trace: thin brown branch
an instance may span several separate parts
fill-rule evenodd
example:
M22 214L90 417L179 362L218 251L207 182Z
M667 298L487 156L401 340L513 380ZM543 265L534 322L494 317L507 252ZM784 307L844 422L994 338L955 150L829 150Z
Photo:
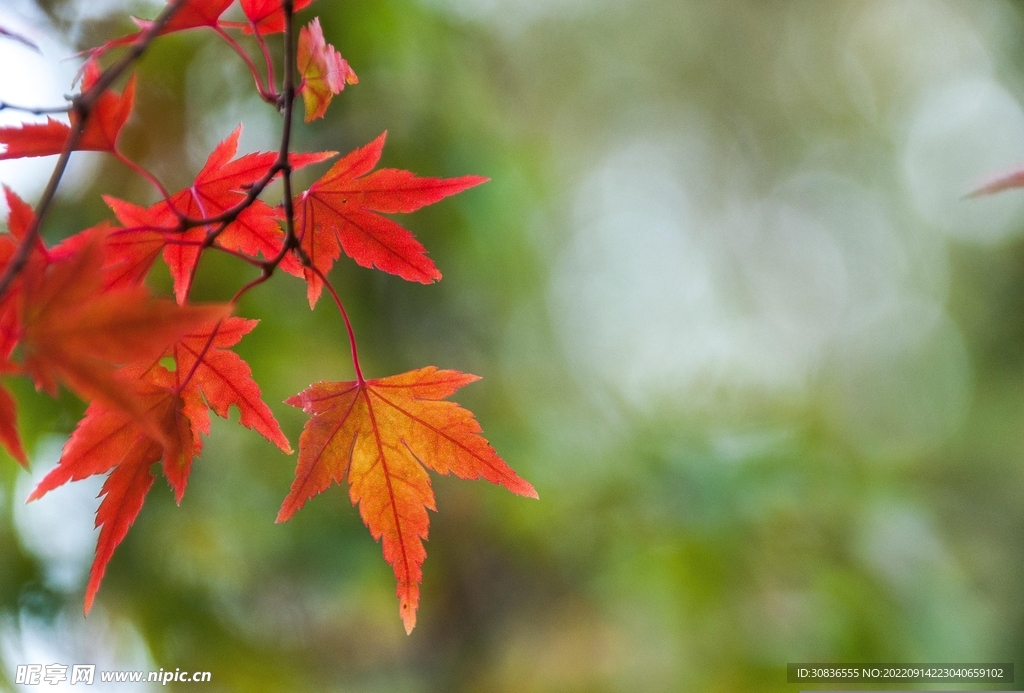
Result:
M0 100L0 111L5 110L14 110L35 115L62 114L68 113L73 107L69 105L58 107L31 107L23 106Z
M231 302L235 302L246 292L268 280L288 253L294 249L300 250L294 227L294 207L292 199L290 148L295 96L295 56L294 13L293 0L283 0L282 7L285 17L284 81L279 106L283 112L283 120L281 142L277 159L265 175L250 188L245 198L232 208L206 221L205 224L220 223L218 227L207 234L200 249L200 257L204 249L212 246L220 234L246 208L252 204L262 191L278 173L283 173L283 205L285 216L286 236L280 252L276 256L260 264L261 275L244 286L235 295ZM199 225L196 220L187 217L181 219L181 229ZM198 266L198 261L193 269L193 277Z
M17 276L25 267L32 249L38 241L41 225L52 204L61 180L66 170L71 154L77 146L83 135L87 120L96 101L103 92L141 56L166 24L184 4L186 0L172 0L164 10L116 63L102 73L95 83L87 90L73 99L71 109L78 119L68 138L35 210L35 219L27 230L11 260L0 276L0 297L4 296Z
M283 95L284 120L281 147L277 161L283 172L283 201L285 216L286 232L285 249L298 246L294 228L294 210L291 180L292 170L289 159L289 151L295 99L295 42L293 14L294 13L293 0L283 0L282 5L286 24L283 87Z

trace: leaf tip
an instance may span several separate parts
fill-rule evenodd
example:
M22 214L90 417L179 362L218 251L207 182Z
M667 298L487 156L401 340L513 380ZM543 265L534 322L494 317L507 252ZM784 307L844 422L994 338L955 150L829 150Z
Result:
M400 604L400 615L402 619L406 633L410 636L416 624L416 605L409 600L403 599Z
M992 179L973 189L960 199L973 199L994 194L1000 192L1011 189L1018 189L1024 187L1024 169L1019 169Z
M289 502L290 498L286 498L275 520L275 524L279 524L289 521L298 509L298 505L293 502Z
M93 574L90 578L85 594L83 608L83 615L87 616L92 608L99 587L99 583L102 577L104 568L100 568L99 574L97 577L95 566L93 570Z

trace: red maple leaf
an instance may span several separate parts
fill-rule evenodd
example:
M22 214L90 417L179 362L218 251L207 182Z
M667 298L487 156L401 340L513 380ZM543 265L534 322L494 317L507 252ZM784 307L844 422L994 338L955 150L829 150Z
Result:
M169 301L154 298L142 286L107 290L102 289L103 233L94 233L81 250L43 266L29 266L23 277L21 342L24 352L24 367L31 374L39 388L55 394L58 379L86 400L96 399L145 420L145 410L124 381L115 375L116 366L148 358L159 359L177 339L202 325L226 316L231 311L228 305L178 306Z
M172 350L179 379L189 378L182 391L185 403L185 411L197 430L209 435L210 427L207 405L220 416L227 417L229 407L233 405L239 408L241 425L254 429L286 453L291 455L292 449L271 411L262 400L260 391L247 363L235 353L227 349L236 344L257 325L259 321L230 317L184 336L176 344Z
M380 159L387 132L371 143L346 155L305 192L295 198L296 226L303 249L316 269L326 275L342 250L362 267L375 267L410 281L429 283L441 279L441 274L426 254L426 250L410 232L392 220L375 213L408 213L489 180L478 175L447 179L421 178L408 171L393 169L382 169L369 173ZM322 290L322 282L316 272L306 268L309 304L314 307Z
M0 385L0 441L8 452L24 467L28 470L28 461L17 428L17 409L15 401L6 388Z
M91 112L85 123L84 130L75 149L86 151L115 151L118 134L130 115L134 104L135 80L133 75L122 93L118 95L109 90L104 91L95 102ZM0 160L61 154L74 126L78 125L78 115L72 110L69 125L49 117L46 123L26 123L16 126L0 127L0 143L6 148L0 155ZM89 60L84 67L83 90L87 90L99 79L100 71L98 65L94 60Z
M427 469L468 479L484 478L523 496L538 497L533 487L514 473L485 440L472 413L445 399L477 376L429 367L394 376L361 382L320 382L286 401L312 415L301 433L296 477L276 521L287 521L308 499L347 478L352 504L359 504L361 516L375 539L382 540L385 560L392 565L396 577L400 611L407 633L414 628L418 601L429 521L426 509L436 510Z
M9 235L0 237L0 269L4 269L17 251L18 246L35 222L35 211L12 190L4 184L3 189L9 211L7 221ZM20 294L21 280L16 278L4 296L0 297L0 359L9 359L20 334L20 304L17 298ZM28 262L36 268L47 263L51 257L42 242L37 238L35 245L30 253Z
M126 228L119 228L106 221L68 238L50 250L51 257L55 259L77 252L86 244L92 233L104 233L102 276L101 288L105 290L137 286L142 283L165 244L165 237L163 233L148 228L150 217L148 210L104 195L103 200L114 210L116 218Z
M15 280L0 299L0 373L15 373L20 370L10 360L20 338L22 326L21 278ZM7 224L9 233L0 237L0 273L5 269L17 251L18 242L22 240L36 219L31 207L5 185L4 192L9 210ZM28 461L17 428L17 404L6 388L0 385L0 442L21 465L27 469ZM46 262L46 252L40 241L30 256L29 262L33 264Z
M285 17L282 8L282 0L241 0L241 8L252 25L244 27L245 33L251 33L253 24L259 33L264 35L285 32ZM297 12L308 6L313 0L296 0L293 4L293 12Z
M176 500L180 503L192 459L199 452L200 442L183 410L184 405L176 387L176 376L158 364L144 372L131 368L121 376L132 387L135 398L143 404L148 419L156 423L158 434L141 425L135 417L96 401L91 404L66 445L57 466L49 472L28 497L31 502L65 483L111 472L101 491L103 499L97 512L96 524L101 530L86 592L84 610L90 611L108 562L138 515L155 478L150 469L152 463L160 461L165 475L175 491Z
M219 228L219 224L193 227L184 231L176 231L180 214L197 220L213 218L244 201L247 189L266 175L277 159L277 152L252 152L234 160L241 131L241 125L216 147L191 186L176 193L171 198L145 209L111 197L103 197L127 231L112 235L122 245L117 254L132 277L144 276L160 248L172 274L177 301L183 304L200 254L200 245L209 231ZM252 256L261 254L267 259L277 256L283 245L284 234L279 225L280 213L258 199L244 209L216 238L216 245ZM335 152L291 154L290 160L293 170L334 157ZM280 264L281 269L301 277L301 265L292 257L287 255Z
M358 84L358 78L347 62L336 49L325 42L319 19L315 18L308 27L301 28L298 40L297 66L303 80L298 92L303 96L305 108L305 123L323 116L334 95L340 93L347 84Z
M220 17L232 3L234 0L185 0L184 4L178 9L174 15L162 28L159 35L164 35L188 29L202 27L215 27ZM152 25L152 21L133 18L136 23L143 31Z
M58 465L43 479L27 500L31 501L68 482L110 472L102 490L103 499L97 513L97 526L102 527L85 597L85 611L89 612L109 560L139 513L155 477L150 471L151 464L158 461L179 505L183 497L193 461L202 449L201 433L209 434L210 424L207 407L224 417L232 404L240 408L240 423L261 433L289 454L292 450L268 407L264 403L247 363L228 349L254 328L258 321L235 318L211 321L203 327L182 337L168 352L176 359L174 373L160 365L130 364L116 374L143 407L147 420L156 426L143 425L137 417L99 401L92 403L65 447ZM0 389L0 423L3 401ZM0 441L5 430L0 425Z
M185 0L168 22L159 30L158 35L163 35L200 27L217 27L220 16L224 13L234 0ZM140 27L140 31L114 39L88 51L94 58L113 48L132 44L140 37L145 30L152 26L153 21L132 17L133 22Z

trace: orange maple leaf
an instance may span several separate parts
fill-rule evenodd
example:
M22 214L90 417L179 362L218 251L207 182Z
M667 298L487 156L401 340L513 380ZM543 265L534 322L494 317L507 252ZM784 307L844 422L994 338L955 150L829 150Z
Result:
M97 400L92 402L69 440L56 467L48 473L28 498L29 502L68 482L110 472L102 490L96 523L101 529L85 598L85 611L89 612L109 561L138 515L155 478L149 467L159 461L179 505L185 492L193 461L203 448L200 433L210 434L208 407L223 417L232 404L241 409L240 424L255 429L290 454L291 448L270 411L260 398L260 392L245 361L225 348L234 345L258 323L254 320L228 318L210 323L178 340L169 352L175 359L175 372L156 364L134 363L118 370L116 375L144 410L145 419ZM3 392L0 388L0 442L6 442L3 421Z
M361 515L375 540L382 540L385 560L394 568L401 614L407 633L415 626L425 549L429 521L426 509L437 510L426 469L467 479L483 478L524 496L537 498L536 490L507 466L481 434L481 429L471 412L445 399L463 386L477 380L477 376L429 367L380 379L351 382L320 382L286 401L312 415L301 433L296 477L277 517L278 523L288 520L308 499L347 477L351 501L359 506Z
M146 411L147 419L155 423L157 434L140 425L138 419L121 410L110 408L100 402L92 402L65 447L57 466L48 473L26 500L33 501L65 483L112 471L101 490L102 501L97 512L96 525L101 528L85 597L84 611L88 613L98 590L108 562L138 515L155 478L150 468L154 462L161 461L164 473L174 490L179 504L183 494L192 459L199 451L202 443L184 412L184 404L177 390L175 374L157 365L143 372L141 368L130 367L122 376Z

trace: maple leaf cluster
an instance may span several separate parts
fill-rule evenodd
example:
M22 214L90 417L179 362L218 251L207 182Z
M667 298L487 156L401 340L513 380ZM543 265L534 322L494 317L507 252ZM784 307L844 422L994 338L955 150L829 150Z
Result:
M100 535L85 595L85 612L91 608L108 563L139 513L160 469L180 504L192 466L210 432L210 411L224 418L234 406L240 421L290 455L291 447L245 361L232 350L258 323L232 314L238 298L280 270L305 280L311 308L328 288L350 336L355 381L321 381L286 401L310 415L299 440L296 476L276 520L287 521L307 500L335 483L348 484L349 495L395 573L402 620L410 633L415 623L429 521L435 503L427 470L500 484L515 493L536 498L536 491L506 464L483 437L473 414L446 399L477 377L432 366L389 377L366 379L361 372L351 323L327 276L343 252L357 264L421 283L437 282L442 275L414 235L386 215L408 213L486 181L483 177L425 178L397 169L377 169L387 134L339 159L307 190L292 194L291 172L330 160L336 152L292 153L289 136L293 100L302 95L308 121L323 116L333 96L358 80L348 62L325 40L318 18L300 30L294 56L286 55L282 88L276 84L265 36L284 33L286 46L294 46L293 14L312 0L239 0L246 22L222 21L233 0L172 0L156 20L136 20L140 31L93 48L81 72L81 93L67 110L67 118L0 128L1 159L61 154L61 163L77 149L108 152L153 183L162 199L148 207L105 195L113 218L48 247L39 231L52 194L33 209L6 186L8 233L0 236L0 374L29 376L38 389L55 396L61 384L89 403L56 465L29 495L31 501L68 482L106 473L96 520ZM225 39L249 66L260 95L285 113L281 150L238 155L239 127L215 148L190 186L171 195L154 176L118 150L118 136L133 114L135 76L116 94L109 85L157 36L205 27ZM204 253L225 252L261 271L227 303L197 305L190 300L191 286ZM15 398L0 384L0 444L25 467L29 460L18 433ZM153 295L144 282L160 257L173 277L174 300ZM254 40L267 57L266 75L260 73L229 31ZM283 178L285 198L275 206L261 198L269 183ZM102 56L119 48L128 56L104 70ZM63 171L58 162L53 188Z

